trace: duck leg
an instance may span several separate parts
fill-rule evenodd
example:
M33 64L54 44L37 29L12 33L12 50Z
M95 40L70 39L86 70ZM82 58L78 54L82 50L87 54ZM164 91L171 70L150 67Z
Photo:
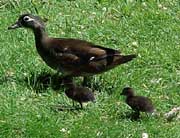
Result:
M91 81L92 77L90 76L84 76L82 84L82 86L91 86Z
M82 110L83 108L83 106L81 102L79 102L81 107Z
M60 87L66 83L72 82L73 81L72 77L68 76L59 76L59 75L57 72L54 76L53 74L52 81L51 85L53 89L54 90L58 90L62 88Z
M73 100L72 99L73 106L74 108L74 104L75 105Z
M73 84L73 78L70 76L64 76L62 79L62 81L64 85L69 84Z

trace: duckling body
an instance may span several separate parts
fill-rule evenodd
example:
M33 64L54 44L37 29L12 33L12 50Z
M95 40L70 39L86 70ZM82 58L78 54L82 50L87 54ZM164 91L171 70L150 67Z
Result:
M113 68L119 65L127 62L131 60L137 56L135 55L121 55L119 51L113 49L107 48L100 46L94 44L83 40L63 38L53 38L49 37L45 31L45 26L43 22L40 17L31 15L32 14L23 14L25 15L21 15L16 23L7 29L13 29L21 27L29 28L33 30L35 37L35 41L37 50L42 59L44 60L47 65L56 70L60 72L65 76L84 76L93 75L104 72Z
M142 96L135 96L134 94L134 90L132 88L128 87L127 87L125 88L124 88L121 94L121 95L125 95L126 97L126 102L136 113L137 117L139 117L141 111L142 112L153 113L154 111L154 107L151 100L149 98Z
M146 97L140 96L135 96L131 97L127 97L126 102L134 111L139 111L144 112L153 113L154 109L154 108L150 99Z
M85 87L78 87L73 84L72 84L67 87L69 88L65 90L65 92L66 96L75 101L79 102L81 106L82 109L83 107L82 103L83 103L87 102L92 101L92 102L96 100L95 99L93 92L89 89Z

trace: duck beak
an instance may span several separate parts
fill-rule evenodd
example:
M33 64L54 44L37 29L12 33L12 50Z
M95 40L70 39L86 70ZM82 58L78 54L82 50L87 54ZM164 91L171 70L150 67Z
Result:
M14 29L22 27L21 23L20 22L16 22L16 23L8 27L8 30Z

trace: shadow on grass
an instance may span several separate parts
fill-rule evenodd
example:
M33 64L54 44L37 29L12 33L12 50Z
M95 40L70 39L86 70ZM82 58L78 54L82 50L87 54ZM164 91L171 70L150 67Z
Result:
M65 105L54 105L50 107L52 108L51 109L56 112L63 111L77 111L84 110L82 108L78 107L69 106Z
M91 88L92 91L105 92L109 93L108 94L108 95L112 95L116 89L116 86L110 82L108 81L110 80L104 80L102 76L99 76L98 82L95 77L96 76L88 76L90 77L86 77L86 82L84 83L83 81L82 86L84 86L90 88Z
M35 72L31 72L30 75L29 75L24 78L17 78L17 76L1 76L0 79L0 85L2 85L4 83L11 82L15 82L19 83L19 81L22 85L26 85L29 88L35 90L35 92L39 93L43 93L49 88L51 88L56 91L61 89L64 88L63 81L63 77L58 74L55 74L47 72L43 72L39 73ZM95 77L90 76L87 81L86 84L83 85L86 87L88 87L93 90L91 91L105 92L105 91L110 95L115 91L116 87L115 87L111 84L107 84L107 82L103 82L100 78L98 81L95 81ZM76 79L75 77L74 80ZM79 78L78 76L77 78Z
M25 78L24 80L27 86L34 89L37 93L41 93L48 89L49 88L51 88L56 91L61 89L64 88L63 81L63 77L57 74L53 74L45 72L43 72L39 74L33 73L32 73ZM89 77L91 78L87 81L89 81L86 85L86 87L92 88L94 90L98 90L100 87L101 86L96 83L93 83L92 77ZM74 82L76 78L75 76L74 80Z
M59 90L63 87L62 82L62 77L57 74L53 74L45 72L41 72L43 73L37 74L31 73L31 75L25 78L24 81L26 82L27 86L34 89L37 93L41 93L48 89L48 88L52 88L54 90Z
M137 115L135 112L126 112L120 115L119 116L120 119L130 119L132 121L141 121L141 118L138 116Z

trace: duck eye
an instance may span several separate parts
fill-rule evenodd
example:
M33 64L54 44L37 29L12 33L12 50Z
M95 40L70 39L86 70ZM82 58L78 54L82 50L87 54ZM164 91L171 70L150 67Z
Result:
M32 19L30 17L26 16L22 19L26 22L31 21L30 19Z

